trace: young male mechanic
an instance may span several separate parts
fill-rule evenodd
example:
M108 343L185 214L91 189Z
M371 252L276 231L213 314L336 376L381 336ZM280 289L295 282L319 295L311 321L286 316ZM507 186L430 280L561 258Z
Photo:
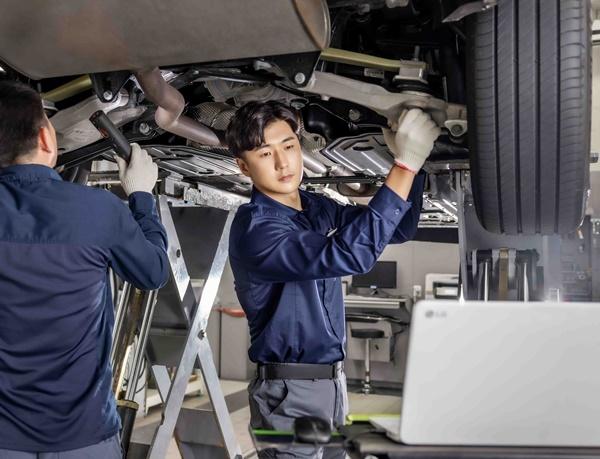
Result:
M30 87L16 82L0 80L0 459L117 459L122 457L118 433L120 425L111 388L109 356L114 318L108 274L109 266L123 279L142 289L157 289L168 280L168 259L166 255L166 233L159 221L151 192L157 179L157 168L145 151L134 144L130 164L119 162L122 185L129 198L129 209L112 193L63 181L53 168L57 159L57 141L54 129L44 113L40 96Z
M249 385L252 427L292 431L294 418L311 415L327 419L334 425L343 425L347 406L345 380L341 364L345 356L345 319L340 277L369 271L388 243L400 243L411 239L416 232L421 208L424 178L416 175L429 155L440 130L427 114L418 109L406 110L398 120L397 131L384 130L386 141L396 160L384 184L365 208L341 205L323 196L299 190L303 169L302 151L297 135L299 126L297 116L293 110L278 102L257 103L253 101L239 109L227 130L226 140L243 173L251 178L254 186L250 203L240 207L232 226L230 238L230 258L238 298L247 316L251 336L250 359L258 364L258 375Z

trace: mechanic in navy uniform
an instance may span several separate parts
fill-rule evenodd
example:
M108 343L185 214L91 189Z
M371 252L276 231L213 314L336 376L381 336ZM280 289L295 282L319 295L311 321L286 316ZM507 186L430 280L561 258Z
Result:
M238 299L247 316L251 339L249 358L258 364L258 375L249 385L252 428L292 431L294 418L302 416L317 416L328 420L332 426L343 425L347 409L347 396L342 364L345 357L345 329L344 306L340 277L369 272L388 243L401 243L414 238L421 210L424 176L418 172L429 155L440 130L427 114L418 109L403 112L393 130L384 130L385 139L396 161L382 187L373 197L367 207L343 206L324 196L299 190L303 172L302 152L298 137L299 121L296 112L282 103L271 101L265 103L251 102L239 109L227 129L226 140L243 174L251 178L253 183L251 202L239 208L232 225L230 237L230 258ZM260 457L315 457L324 454L310 447L264 451Z
M0 81L0 459L122 459L119 435L120 424L111 387L112 376L109 361L114 315L108 269L112 268L120 277L141 289L157 289L166 282L169 276L166 233L159 220L151 191L157 179L157 169L150 156L137 145L133 146L130 165L119 160L122 185L129 198L129 208L118 198L109 192L63 181L53 168L57 159L57 141L54 129L44 112L39 94L29 86L11 81Z

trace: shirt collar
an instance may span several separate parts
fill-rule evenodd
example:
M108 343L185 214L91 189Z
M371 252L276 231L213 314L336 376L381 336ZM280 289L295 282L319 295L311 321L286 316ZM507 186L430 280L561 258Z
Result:
M17 165L12 165L4 168L0 168L0 178L13 178L18 179L41 180L47 179L58 180L62 180L59 174L52 168L39 164L21 164Z
M293 208L285 205L264 194L255 187L252 188L251 202L258 205L274 209L286 216L294 216L300 212ZM300 190L299 189L303 212L309 209L311 205L310 193Z

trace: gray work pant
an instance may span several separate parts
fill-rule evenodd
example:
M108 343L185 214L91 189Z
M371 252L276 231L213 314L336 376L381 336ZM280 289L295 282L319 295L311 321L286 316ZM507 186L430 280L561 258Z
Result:
M72 450L57 452L26 452L4 449L0 449L0 459L122 459L122 453L119 433L109 438L98 443L85 447Z
M248 387L251 416L251 428L256 429L266 429L284 431L293 431L294 418L305 416L316 416L330 421L333 427L342 426L348 409L346 381L345 376L342 371L336 379L302 380L261 380L256 378L251 381ZM274 449L270 449L259 452L259 458L329 458L344 458L345 454L341 448L317 448L313 446L292 445Z

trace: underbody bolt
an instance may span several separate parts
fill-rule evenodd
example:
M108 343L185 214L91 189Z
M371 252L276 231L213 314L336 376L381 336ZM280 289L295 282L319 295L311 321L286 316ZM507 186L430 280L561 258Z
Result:
M451 134L455 136L459 136L463 134L463 129L461 125L460 124L456 124L452 126L450 130Z
M361 113L359 110L352 108L354 109L350 109L348 113L348 116L351 121L358 121L361 117Z
M104 100L107 101L112 100L113 96L113 93L111 91L107 90L108 91L104 91L103 96Z
M290 104L293 108L297 110L301 110L305 106L305 102L299 99L295 99L291 101Z
M301 85L306 81L306 77L304 73L300 72L299 72L294 75L294 81L297 85Z
M139 132L145 135L149 134L151 130L149 124L144 122L139 125Z

